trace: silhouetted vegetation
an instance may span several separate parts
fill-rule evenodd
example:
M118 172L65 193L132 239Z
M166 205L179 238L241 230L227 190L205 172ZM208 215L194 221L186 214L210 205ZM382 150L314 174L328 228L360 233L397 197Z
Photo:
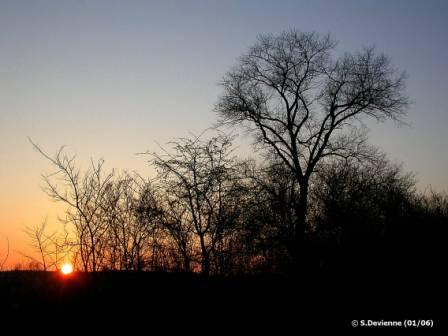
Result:
M384 155L371 151L368 159L351 158L323 163L310 179L306 230L302 247L305 260L300 267L295 263L291 245L297 242L292 238L297 220L296 206L299 187L294 175L284 163L271 154L261 165L253 161L241 161L231 156L232 146L230 137L220 134L207 139L198 137L173 141L173 151L167 150L160 154L150 154L150 162L159 172L155 179L147 181L137 175L100 172L100 164L83 173L60 151L51 160L64 169L57 171L68 184L56 184L52 179L58 176L45 177L47 192L52 198L67 204L66 225L73 227L72 240L62 239L70 248L76 268L85 271L128 270L200 272L204 275L230 275L263 272L277 272L291 274L309 269L323 271L355 264L359 267L381 260L383 267L401 268L418 260L422 261L428 253L444 246L439 239L445 231L448 218L448 203L446 194L437 193L421 194L416 190L414 177L386 159ZM51 237L47 236L42 242L42 227L28 232L41 255L43 268L54 264L54 252L47 251L45 247ZM441 258L441 254L431 253L431 261L424 262L423 268Z
M292 30L278 35L260 36L257 42L240 60L239 64L224 77L222 84L224 91L216 106L221 125L244 126L252 134L264 160L241 160L233 156L233 138L220 131L209 131L197 137L177 139L157 153L145 153L158 175L151 181L135 174L103 171L104 160L92 161L89 169L82 171L62 147L53 157L34 145L56 170L44 177L44 190L50 198L67 206L64 221L73 230L61 240L70 248L76 268L85 271L116 270L132 270L200 272L204 275L229 275L259 272L299 273L307 269L337 268L361 258L386 258L401 264L406 252L414 255L412 247L427 244L445 230L447 209L446 195L440 194L423 195L416 191L414 179L368 143L363 118L400 120L408 103L404 90L404 75L395 69L388 58L371 48L338 57L333 56L336 43L329 37ZM27 232L40 255L43 268L47 270L51 254L46 246L52 240L37 228Z
M4 267L4 266L7 261L9 257L10 248L9 244L9 240L10 239L6 238L6 251L4 255L0 255L0 271L2 271Z
M44 226L28 229L34 248L39 252L42 270L57 268L58 258L55 253L70 253L75 269L87 272L110 271L153 271L153 288L160 286L170 298L182 293L183 300L191 300L187 293L206 288L222 301L237 282L239 291L248 290L244 275L263 274L252 294L251 300L258 295L303 295L310 308L319 309L317 300L349 300L353 304L359 303L354 290L384 297L398 288L400 282L409 291L419 282L423 287L413 294L419 304L425 302L421 292L442 275L444 250L448 221L448 196L443 193L417 191L415 178L368 143L363 118L401 120L408 103L404 90L404 75L396 71L387 57L370 48L336 58L334 54L335 42L328 37L294 30L277 35L261 36L222 81L223 93L216 106L221 128L196 137L176 139L156 153L144 153L158 175L151 180L129 172L104 171L104 160L95 161L83 172L63 147L52 156L33 143L35 147L52 166L51 174L43 175L45 193L53 200L66 205L63 223L69 231L56 242L56 236L44 234ZM255 144L261 151L261 159L243 160L233 156L233 138L222 131L223 126L244 126L254 136ZM125 295L120 292L109 293L105 283L98 274L94 287L85 287L71 296L75 301L88 297L107 301L109 295ZM143 295L142 301L148 299L149 292L130 289L130 295ZM156 272L176 273L181 281L172 287L172 276ZM324 309L328 316L340 306L334 303ZM410 300L403 294L397 294L404 304ZM346 297L338 289L353 289ZM265 283L276 290L263 292ZM95 275L77 275L84 281ZM384 293L374 288L379 282ZM198 300L204 300L207 295L204 291ZM53 299L60 294L48 293ZM64 290L50 286L48 290ZM282 314L291 314L286 308Z
M242 125L253 135L257 144L272 152L290 170L297 188L292 189L295 216L289 237L289 253L297 265L306 260L302 249L306 238L310 183L316 171L329 162L354 157L363 158L371 156L361 122L365 118L380 120L393 119L399 121L409 102L404 93L404 74L398 73L386 56L377 54L372 47L353 54L347 53L337 58L334 51L336 44L329 36L320 36L315 33L305 33L292 30L276 36L272 35L259 36L257 43L241 56L239 64L224 77L222 84L224 91L216 106L221 125Z

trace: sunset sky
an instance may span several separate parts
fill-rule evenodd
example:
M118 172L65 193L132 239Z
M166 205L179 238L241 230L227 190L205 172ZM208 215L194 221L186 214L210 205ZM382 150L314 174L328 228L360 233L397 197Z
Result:
M189 132L199 133L217 120L212 110L221 89L218 85L221 78L236 62L240 54L253 44L260 33L276 33L293 28L331 34L339 43L337 51L344 52L372 45L390 57L395 65L408 73L408 93L414 103L409 110L406 127L390 123L380 125L371 123L371 142L387 152L392 160L403 163L405 170L415 172L421 189L448 190L448 133L445 128L448 124L447 98L448 58L448 1L279 1L111 1L64 0L44 1L0 0L0 259L4 255L7 236L11 246L10 266L21 260L17 252L28 250L23 227L38 224L47 216L51 227L58 227L57 214L62 214L62 209L49 201L40 189L40 174L52 170L27 141L28 136L51 154L64 144L70 153L76 153L81 164L92 158L104 157L108 168L136 170L143 175L152 174L144 159L135 153L148 150L153 151L174 137L187 136Z

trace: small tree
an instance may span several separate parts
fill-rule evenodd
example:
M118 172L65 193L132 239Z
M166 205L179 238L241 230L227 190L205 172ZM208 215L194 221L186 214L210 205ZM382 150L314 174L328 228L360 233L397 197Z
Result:
M109 269L134 270L143 270L146 264L150 264L154 267L154 259L157 252L158 240L156 234L160 228L158 218L160 214L158 202L152 189L151 184L138 176L133 176L127 173L110 182L105 191L101 204L103 214L101 219L107 227L107 231L105 235L106 244L103 252L103 259L102 264Z
M192 139L181 139L172 143L173 147L173 153L165 151L165 155L153 154L152 162L158 170L159 185L167 196L166 204L169 209L166 223L167 227L187 262L189 258L189 250L193 249L198 246L201 264L201 272L205 275L210 274L211 259L219 244L222 244L226 236L232 229L237 211L238 210L230 205L237 200L238 188L238 180L235 175L236 169L236 163L231 157L231 138L225 135L219 135L208 140L202 140L199 136ZM196 239L192 240L192 233Z
M22 253L23 255L31 260L40 264L43 270L47 271L49 267L53 266L54 264L50 259L53 253L52 254L53 243L54 245L53 239L55 236L55 232L49 235L46 233L47 219L45 219L41 224L33 227L26 227L24 231L28 237L30 241L31 248L38 254L39 258L38 260L33 257Z
M258 261L252 266L270 271L277 270L290 265L290 257L288 253L290 242L289 238L293 231L295 222L294 207L297 195L297 185L291 171L281 162L274 157L269 160L258 165L249 161L246 167L245 174L249 186L248 199L244 216L244 229L243 238L249 259Z
M327 166L316 175L315 187L312 191L312 197L314 208L312 219L316 233L325 236L329 244L332 240L339 245L350 244L366 245L367 241L379 241L387 237L394 228L406 214L415 191L415 181L412 174L403 172L401 166L390 163L383 155L379 155L376 161L368 162L349 161Z
M62 202L67 206L65 222L73 225L83 269L86 271L97 271L104 255L104 250L106 241L104 238L108 228L104 219L104 215L102 204L106 192L110 182L114 175L113 171L107 174L103 174L103 166L104 162L102 159L95 162L91 161L90 168L82 176L79 169L76 165L75 156L69 156L63 152L65 148L61 147L54 156L49 156L30 140L34 148L46 159L50 162L55 170L52 174L42 175L44 183L43 191L55 202Z
M9 243L9 239L7 237L6 240L6 252L4 256L0 259L0 271L4 269L4 265L5 265L9 257L10 247Z
M47 218L41 224L30 227L29 226L25 227L24 232L28 238L31 249L35 252L35 256L22 252L19 253L29 260L30 264L44 271L47 271L51 269L58 269L61 262L66 260L71 251L73 246L69 239L69 235L65 227L63 232L53 231L55 232L48 233L47 228Z

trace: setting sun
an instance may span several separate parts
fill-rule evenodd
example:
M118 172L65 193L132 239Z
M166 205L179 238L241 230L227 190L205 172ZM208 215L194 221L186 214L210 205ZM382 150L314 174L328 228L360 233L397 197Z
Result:
M64 264L61 269L61 272L66 275L72 273L73 271L73 266L70 264Z

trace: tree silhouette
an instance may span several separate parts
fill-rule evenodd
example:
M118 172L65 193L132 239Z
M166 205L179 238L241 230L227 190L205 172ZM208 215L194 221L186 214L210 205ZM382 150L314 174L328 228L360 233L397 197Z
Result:
M26 227L24 231L30 240L30 244L33 249L39 256L39 260L36 259L28 255L24 254L23 255L32 261L36 261L40 265L41 265L44 271L47 271L49 267L57 265L55 262L51 263L50 258L53 253L52 248L54 243L53 239L57 233L48 234L46 233L47 219L45 219L41 224L33 227Z
M63 203L67 206L65 222L73 225L75 229L77 241L76 243L79 248L79 254L82 264L82 268L86 271L97 271L104 256L104 250L106 241L104 237L108 229L107 223L105 220L103 202L105 194L110 186L110 182L114 175L114 171L104 175L103 170L104 159L96 162L91 161L90 169L82 175L79 169L76 165L75 156L68 156L64 151L64 147L61 147L54 156L50 156L46 153L29 139L35 149L46 159L50 162L55 170L52 174L42 175L44 183L43 191L54 201Z
M276 35L262 35L246 54L242 55L239 64L226 74L222 82L223 92L216 105L215 109L220 117L219 124L224 125L243 125L254 134L256 143L266 146L278 156L294 175L298 187L298 199L295 205L295 219L294 231L291 237L293 247L291 252L295 261L299 258L298 249L303 242L306 226L310 180L313 174L323 162L338 158L368 155L365 136L360 127L360 120L366 116L381 121L387 119L400 120L409 101L403 92L405 75L399 72L392 66L388 57L377 54L373 48L364 49L356 53L347 53L337 58L333 55L336 44L327 36L320 36L315 33L304 33L294 30Z
M4 266L7 261L9 257L10 249L10 245L9 240L10 239L6 238L6 252L4 256L1 256L0 254L1 259L0 260L0 271L4 269Z
M240 195L240 186L238 182L236 162L230 157L232 148L231 139L225 135L219 135L208 140L203 140L199 137L181 139L172 143L174 151L170 154L167 150L163 155L153 154L152 162L158 170L160 185L166 196L166 202L169 208L170 218L166 223L186 261L190 261L186 251L192 247L188 244L197 244L200 250L201 268L202 274L206 275L210 273L212 256L223 249L229 234L231 234L239 212L238 203L238 195ZM197 241L192 240L191 233L196 237Z

